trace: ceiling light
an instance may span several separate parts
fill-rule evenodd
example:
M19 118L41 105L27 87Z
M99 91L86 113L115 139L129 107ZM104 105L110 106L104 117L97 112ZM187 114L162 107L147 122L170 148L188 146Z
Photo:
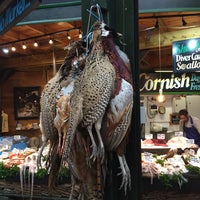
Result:
M68 40L71 40L71 37L68 33L67 31L67 36Z
M163 103L166 99L164 95L163 96L163 91L160 87L159 91L159 95L157 96L157 100L159 103Z
M7 48L3 48L2 51L6 54L10 53L9 52L9 49Z
M34 47L38 47L38 44L35 40L34 45Z
M161 78L161 70L162 72L161 65L162 67L161 60L161 41L160 32L160 28L159 30L159 35L158 39L159 47L159 60L160 74L160 80ZM160 84L159 95L158 94L157 99L159 103L163 103L165 100L165 96L163 94L163 89Z
M79 31L79 39L83 38L82 37L82 34L80 30Z
M156 22L154 26L157 30L159 27L158 19L156 19Z
M162 73L163 72L168 73L173 72L173 70L163 69L161 70L155 70L154 72L158 73Z
M22 46L23 49L26 49L27 47L24 43Z
M53 44L53 40L51 38L49 41L49 44Z
M16 51L16 47L12 46L11 49L14 53Z
M186 26L187 24L187 23L182 16L182 26Z

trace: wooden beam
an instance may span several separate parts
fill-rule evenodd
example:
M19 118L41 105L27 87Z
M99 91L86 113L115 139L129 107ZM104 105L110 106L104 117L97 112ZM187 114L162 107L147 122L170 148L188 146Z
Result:
M52 52L50 52L50 53L34 55L14 58L4 59L0 59L0 66L4 68L4 67L9 68L16 68L16 69L20 68L36 66L35 67L41 66L52 65ZM63 50L56 50L55 52L56 64L61 64L63 61L66 55L66 52Z
M161 41L161 46L171 46L174 41L184 40L199 37L200 35L200 27L195 27L197 28L191 28L178 30L171 32L161 33L161 37L160 35ZM147 36L148 32L140 33L139 40L139 46L140 50L144 49L148 49L157 48L158 46L158 31L153 31L153 32L150 38L149 39ZM147 42L147 37L148 39L148 41Z

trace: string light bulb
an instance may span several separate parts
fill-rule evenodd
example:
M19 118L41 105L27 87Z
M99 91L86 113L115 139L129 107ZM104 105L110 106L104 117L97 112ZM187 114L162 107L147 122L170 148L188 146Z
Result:
M38 44L35 40L34 45L34 47L38 47Z
M53 40L51 38L49 41L49 44L53 44Z
M11 51L15 52L16 51L16 47L12 46L11 49Z
M67 36L68 40L71 40L71 37L68 33L67 31Z
M24 44L23 43L22 47L24 50L28 47Z
M83 38L82 37L82 34L80 30L79 31L79 39Z
M7 48L3 48L2 51L6 54L10 53L9 52L9 49Z

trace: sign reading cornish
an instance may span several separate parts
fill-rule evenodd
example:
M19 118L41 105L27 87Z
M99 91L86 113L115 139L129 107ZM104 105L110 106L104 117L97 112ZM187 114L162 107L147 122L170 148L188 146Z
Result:
M173 42L172 47L173 65L173 69L174 73L180 73L189 72L200 71L200 38L194 38L194 39L178 41L177 42Z
M158 73L141 73L140 76L140 92L143 94L148 93L146 94L153 93L158 93L158 92L161 87L165 93L181 93L179 92L186 93L196 93L194 94L200 93L200 73L195 72L197 73L186 73L180 74L168 73L162 74L162 78Z
M8 30L14 26L20 21L34 9L41 3L41 0L12 0L12 2L3 10L1 15L0 16L0 33L1 35L8 31Z

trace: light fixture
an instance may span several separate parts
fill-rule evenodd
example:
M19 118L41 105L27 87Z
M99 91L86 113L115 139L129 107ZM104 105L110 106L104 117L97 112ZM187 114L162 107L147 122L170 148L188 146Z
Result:
M2 51L6 54L10 53L9 52L9 49L7 48L3 48Z
M53 40L51 38L49 41L49 44L53 44Z
M83 38L82 37L82 34L80 30L79 31L79 39Z
M15 52L16 51L16 47L12 46L11 49L11 51Z
M182 26L186 26L187 24L187 23L184 19L182 15Z
M161 45L160 32L160 28L159 31L158 37L159 49L159 61L160 75L160 81L161 79L161 71L162 73L161 66ZM163 87L162 87L160 82L159 96L158 94L157 99L159 103L163 103L165 100L165 96L163 94Z
M166 99L164 95L163 96L163 91L161 87L159 90L159 95L157 96L157 100L159 103L163 103Z
M34 47L38 47L38 44L35 40L34 45Z
M24 44L23 43L22 47L24 50L28 47Z
M68 33L67 31L67 36L68 40L71 40L71 37Z
M161 69L155 69L154 72L157 73L172 73L173 71L174 70L165 69L159 70Z
M156 22L154 26L156 29L159 29L159 24L158 19L157 17Z

